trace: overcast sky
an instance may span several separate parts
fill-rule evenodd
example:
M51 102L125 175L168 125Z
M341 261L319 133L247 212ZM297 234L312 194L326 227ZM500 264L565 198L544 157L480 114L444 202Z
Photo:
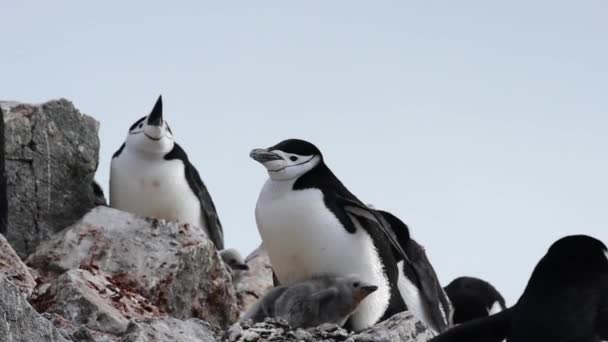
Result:
M100 120L101 151L97 178L107 191L110 156L121 145L131 123L149 112L159 94L163 95L166 116L179 143L186 149L213 196L224 226L227 244L247 253L260 243L254 219L255 202L267 174L247 156L251 148L270 146L283 139L297 137L312 141L322 150L331 169L362 200L393 212L409 225L413 236L425 246L443 285L460 275L480 276L494 284L512 305L519 297L535 264L554 240L567 234L586 233L608 241L608 1L593 1L352 1L100 1L11 1L3 5L0 32L2 47L0 54L0 99L39 102L61 97L71 100L81 111Z

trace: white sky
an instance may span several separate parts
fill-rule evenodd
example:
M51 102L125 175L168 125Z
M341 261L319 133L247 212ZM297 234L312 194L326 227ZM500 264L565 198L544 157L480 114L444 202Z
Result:
M14 1L4 4L0 24L1 99L37 102L60 97L71 99L79 109L101 121L101 157L97 178L107 190L110 157L122 142L130 124L150 111L158 94L163 94L166 118L210 189L225 228L228 245L249 253L259 242L253 213L257 195L266 177L262 167L247 157L251 148L268 146L292 136L306 139L320 146L330 167L360 199L397 214L410 226L413 236L424 245L444 285L461 274L481 277L496 285L511 305L519 297L535 264L554 240L568 233L588 233L607 242L608 168L608 1L416 1L183 1L179 2L137 1L72 2L64 1Z

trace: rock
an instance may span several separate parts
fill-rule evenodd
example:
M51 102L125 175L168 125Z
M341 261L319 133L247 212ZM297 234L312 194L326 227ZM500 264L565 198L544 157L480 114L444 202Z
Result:
M293 330L288 327L284 321L271 318L254 324L250 321L236 322L224 335L224 340L231 342L243 342L253 340L261 342L278 341L292 342L309 341L327 341L332 342L337 341L360 342L388 342L392 341L415 342L425 342L435 335L423 322L415 318L411 313L406 311L395 315L387 320L357 334L346 330L334 324L324 324L317 327L305 330L301 329Z
M117 335L108 333L104 333L90 329L83 325L77 326L61 316L53 313L43 313L42 316L53 324L61 333L64 337L75 342L114 342L120 337Z
M92 118L82 114L69 101L62 99L35 105L12 102L0 102L0 107L4 110L5 126L6 170L8 198L8 226L5 236L22 259L33 252L40 242L49 239L52 235L76 221L92 208L95 198L91 185L98 162L99 139L97 135L99 123Z
M123 333L126 329L130 318L142 318L155 317L161 315L160 310L139 294L131 291L120 279L114 278L101 271L92 268L88 269L76 269L68 271L55 280L43 294L31 302L39 312L44 312L58 315L69 321L72 325L79 326L83 325L92 330L117 335Z
M30 272L28 267L24 264L16 253L6 240L4 236L0 235L0 278L6 278L12 282L27 298L32 294L33 290L36 286L36 281Z
M245 259L245 263L249 266L249 271L242 271L239 281L235 285L237 293L240 311L241 316L258 300L269 290L273 287L272 269L268 255L261 245Z
M436 335L433 331L426 326L423 322L419 320L409 311L405 311L397 314L386 320L352 337L354 342L380 342L403 341L422 342L427 341Z
M205 322L197 319L191 319L183 321L172 318L164 318L160 319L132 320L129 324L127 331L123 337L118 342L149 342L168 341L191 342L212 342L217 341L215 335L219 333L216 328Z
M6 234L7 212L8 205L7 200L6 184L5 163L5 158L4 117L3 111L0 106L0 234Z
M8 342L37 341L35 342L68 342L54 326L47 320L38 314L29 304L18 288L9 281L3 277L0 281L0 340Z
M96 268L108 274L116 281L122 282L122 287L149 299L152 304L168 314L177 318L185 319L193 317L203 319L213 324L227 326L236 320L238 313L236 295L230 281L230 275L221 260L213 244L207 237L202 229L194 226L143 218L111 208L101 206L92 210L79 221L58 234L42 245L27 260L27 264L39 270L41 279L53 279L70 269L85 268Z

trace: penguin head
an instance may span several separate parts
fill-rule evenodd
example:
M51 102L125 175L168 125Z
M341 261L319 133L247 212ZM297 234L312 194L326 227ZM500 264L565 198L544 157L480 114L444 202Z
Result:
M219 252L221 257L224 262L231 270L236 271L238 270L242 271L249 270L249 266L244 262L242 257L240 253L236 250L232 248L228 248L230 249L225 249Z
M171 151L174 146L174 140L171 129L165 120L163 120L162 105L162 96L159 96L157 102L149 115L138 120L130 127L126 142L126 147L141 152L152 154L165 154Z
M254 149L250 153L250 157L263 165L267 170L271 179L276 180L291 180L297 178L311 170L324 161L319 149L311 143L303 140L294 139L290 139L281 142L271 147Z
M608 249L602 241L586 235L570 235L562 238L553 243L546 254L545 258L557 264L564 266L569 266L578 269L584 270L586 269L599 270L603 272L608 272Z
M356 306L368 296L377 290L378 286L371 284L366 282L357 275L350 275L340 279L339 281L342 285L347 287L347 291L344 291L351 294L353 299L353 304Z

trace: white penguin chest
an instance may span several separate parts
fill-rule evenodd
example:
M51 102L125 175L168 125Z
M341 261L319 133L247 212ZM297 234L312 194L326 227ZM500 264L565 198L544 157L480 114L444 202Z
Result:
M113 159L111 164L110 187L110 206L122 210L134 213L143 216L174 221L187 222L205 228L201 215L200 202L190 188L185 177L185 166L181 160L150 160L137 158L133 155L126 154Z
M364 328L373 324L382 316L390 298L390 286L385 276L382 263L371 238L360 226L354 234L347 232L338 219L325 205L322 192L318 189L292 190L293 182L280 182L269 180L265 185L258 200L256 208L256 221L265 248L268 252L273 269L281 283L287 285L321 274L346 275L356 274L366 281L379 286L378 290L365 299L351 318L355 329Z

